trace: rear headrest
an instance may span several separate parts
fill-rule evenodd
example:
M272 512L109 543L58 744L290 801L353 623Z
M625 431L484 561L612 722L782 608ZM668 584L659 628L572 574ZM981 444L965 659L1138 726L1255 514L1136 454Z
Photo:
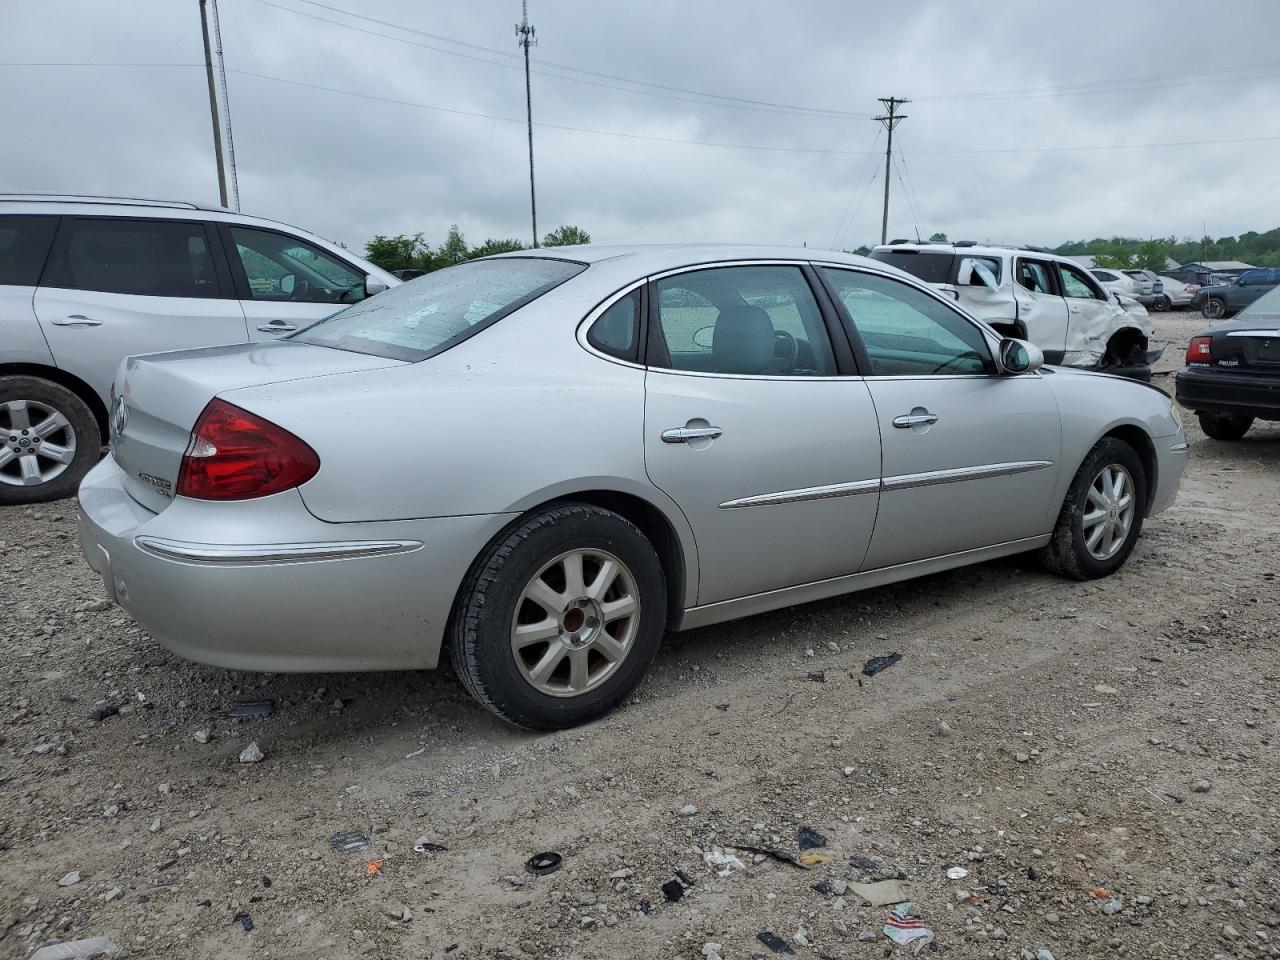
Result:
M768 314L763 308L747 305L727 307L721 311L714 325L712 348L712 361L716 372L750 374L765 374L773 362L775 354L774 327Z

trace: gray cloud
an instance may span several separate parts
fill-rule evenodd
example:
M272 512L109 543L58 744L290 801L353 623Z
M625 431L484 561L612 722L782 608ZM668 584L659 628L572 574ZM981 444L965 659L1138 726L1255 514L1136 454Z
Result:
M535 128L540 230L577 222L600 240L705 239L853 245L878 239L883 163L868 157L878 130L871 120L759 110L584 74L558 80L553 63L680 88L870 116L889 93L914 99L898 136L906 164L892 173L891 235L930 234L1047 242L1098 235L1229 234L1275 226L1278 140L1126 149L1079 149L1164 142L1280 137L1271 109L1280 66L1271 53L1280 7L1265 1L1219 5L1210 25L1201 3L943 3L761 2L608 4L583 0L533 0L535 120L552 126ZM518 60L356 19L293 0L221 0L243 209L299 224L358 248L373 234L423 231L435 242L456 221L470 239L529 235L525 130L523 77ZM0 67L0 128L6 132L4 190L212 198L217 191L202 67ZM6 5L0 62L201 63L202 55L196 2L47 3ZM332 0L335 7L513 54L519 4ZM298 86L252 74L460 111L452 113ZM667 142L671 139L738 144L738 149ZM1205 29L1219 31L1228 43L1205 45Z

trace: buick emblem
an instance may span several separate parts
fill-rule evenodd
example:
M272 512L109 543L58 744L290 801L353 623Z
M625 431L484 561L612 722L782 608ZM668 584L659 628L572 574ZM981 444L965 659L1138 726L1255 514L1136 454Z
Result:
M124 395L120 395L116 400L112 413L111 424L113 432L117 435L122 434L127 424L129 415L129 409Z

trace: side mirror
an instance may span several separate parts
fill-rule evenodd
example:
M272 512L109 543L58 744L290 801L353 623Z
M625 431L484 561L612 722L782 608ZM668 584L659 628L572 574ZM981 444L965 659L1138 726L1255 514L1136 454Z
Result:
M1015 375L1034 372L1044 365L1044 357L1042 351L1035 345L1023 340L1007 338L1001 340L998 351L998 361L1002 374Z
M389 285L382 280L372 275L367 275L364 284L365 294L370 297L387 290Z

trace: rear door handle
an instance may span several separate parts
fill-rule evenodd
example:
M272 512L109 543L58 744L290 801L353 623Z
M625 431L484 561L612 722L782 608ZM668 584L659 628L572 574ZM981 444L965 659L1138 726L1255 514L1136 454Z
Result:
M897 416L892 422L894 427L904 429L910 428L914 426L931 425L937 422L939 418L938 415L930 413Z
M65 317L51 319L53 325L73 327L77 326L94 327L102 325L103 321L78 314Z
M699 427L671 428L663 431L660 436L663 442L670 443L687 443L692 440L705 439L715 439L720 437L723 432L721 428L713 426Z
M273 333L284 333L296 331L299 328L295 325L284 323L271 322L257 325L258 332Z

